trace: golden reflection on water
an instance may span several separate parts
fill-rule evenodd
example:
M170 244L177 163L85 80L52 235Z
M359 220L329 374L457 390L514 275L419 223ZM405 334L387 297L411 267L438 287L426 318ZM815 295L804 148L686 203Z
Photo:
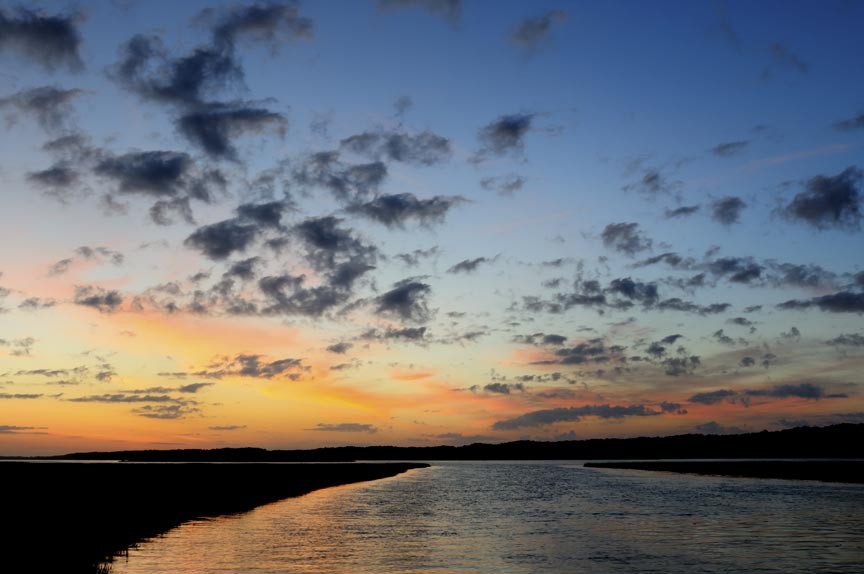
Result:
M378 481L330 488L265 506L243 515L191 522L141 546L115 562L114 574L292 573L371 574L397 573L671 572L861 572L864 555L864 486L702 477L586 469L567 463L450 463Z

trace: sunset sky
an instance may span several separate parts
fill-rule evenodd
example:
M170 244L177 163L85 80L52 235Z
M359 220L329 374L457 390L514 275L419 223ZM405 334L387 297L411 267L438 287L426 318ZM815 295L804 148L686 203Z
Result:
M111 1L0 3L0 183L5 201L0 216L0 454L50 454L87 450L240 446L296 448L349 444L425 445L749 431L864 421L864 181L863 1L576 1L408 0L239 3Z

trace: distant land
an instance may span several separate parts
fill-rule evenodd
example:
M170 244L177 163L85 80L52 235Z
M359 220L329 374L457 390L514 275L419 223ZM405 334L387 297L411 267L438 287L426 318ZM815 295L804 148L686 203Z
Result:
M621 439L596 439L548 442L536 441L518 441L496 444L477 443L461 446L400 447L394 446L347 446L300 450L269 450L258 448L244 448L149 450L77 453L37 458L51 460L122 460L140 462L293 462L319 461L340 462L358 460L400 460L423 461L446 460L592 460L782 458L864 458L864 424L838 424L824 427L801 427L783 430L730 435L687 434L663 437L644 437Z

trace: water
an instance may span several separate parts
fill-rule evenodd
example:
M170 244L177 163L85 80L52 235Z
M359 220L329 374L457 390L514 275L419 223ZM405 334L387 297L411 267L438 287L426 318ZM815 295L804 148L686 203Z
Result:
M859 573L864 572L864 487L858 485L710 477L582 468L580 463L544 462L443 463L388 479L328 489L261 507L243 515L190 522L138 547L114 562L113 574L282 573L374 574L397 573L664 573Z

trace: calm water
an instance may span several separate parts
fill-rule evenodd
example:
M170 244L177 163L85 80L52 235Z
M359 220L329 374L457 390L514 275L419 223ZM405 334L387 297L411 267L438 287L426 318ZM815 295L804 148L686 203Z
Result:
M114 563L114 573L323 573L366 574L403 573L588 573L629 572L650 573L864 572L864 487L857 485L703 477L618 470L585 469L578 463L443 463L385 480L328 489L262 507L244 515L188 523L134 549Z

